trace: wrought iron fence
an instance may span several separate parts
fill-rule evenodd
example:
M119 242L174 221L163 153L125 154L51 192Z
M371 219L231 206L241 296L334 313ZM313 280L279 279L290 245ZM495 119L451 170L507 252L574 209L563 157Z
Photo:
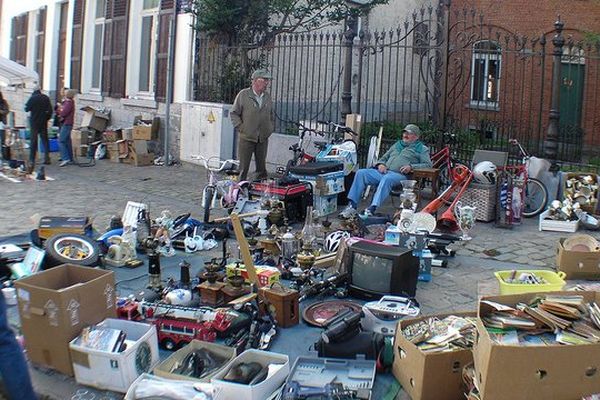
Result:
M508 138L517 138L534 155L543 156L548 128L553 81L559 82L561 98L557 159L567 163L600 165L600 59L600 46L569 38L562 49L560 78L553 80L553 54L556 49L551 37L528 38L491 24L473 10L451 10L444 6L419 8L398 27L390 30L359 32L351 46L345 47L343 32L326 32L283 34L260 48L220 43L210 38L199 36L196 40L196 53L194 94L196 100L232 103L238 90L250 84L248 77L254 68L269 67L275 78L270 89L275 101L277 118L276 131L295 134L291 121L340 120L343 99L343 77L346 68L351 71L352 111L362 115L363 126L360 147L360 160L365 160L369 137L384 127L384 150L399 137L403 126L408 123L416 123L423 129L424 139L435 148L440 146L440 131L453 131L458 139L456 149L461 160L469 161L475 149L509 150ZM352 65L346 65L344 54L348 48L352 51Z

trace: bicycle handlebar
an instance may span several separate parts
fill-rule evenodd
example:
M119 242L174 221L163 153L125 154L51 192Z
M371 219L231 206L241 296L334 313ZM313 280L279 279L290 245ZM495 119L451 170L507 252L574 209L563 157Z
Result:
M205 168L213 172L221 172L229 169L233 169L239 166L239 161L231 159L222 160L217 157L213 157L207 158L203 156L197 155L192 155L190 159L201 161ZM219 164L217 166L211 165L209 161L214 161Z

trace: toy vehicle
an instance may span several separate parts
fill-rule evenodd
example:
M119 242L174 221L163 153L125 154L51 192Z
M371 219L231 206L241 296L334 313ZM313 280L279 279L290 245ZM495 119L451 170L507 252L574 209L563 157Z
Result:
M168 350L174 350L190 342L194 339L205 341L214 342L216 338L216 332L212 327L211 322L201 321L197 321L184 319L166 318L158 317L151 322L156 325L159 343L162 347Z

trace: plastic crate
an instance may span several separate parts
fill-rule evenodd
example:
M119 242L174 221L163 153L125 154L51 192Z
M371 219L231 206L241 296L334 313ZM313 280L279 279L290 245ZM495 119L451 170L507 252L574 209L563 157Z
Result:
M337 171L328 173L316 175L297 175L291 174L291 177L296 178L302 182L306 182L311 184L313 188L313 194L317 196L327 196L344 192L345 188L344 183L344 171Z
M516 270L517 274L522 273L530 273L536 276L544 279L548 283L544 284L531 284L509 283L504 280L511 275L513 271L496 271L494 274L498 280L500 287L500 294L503 295L540 292L557 291L561 291L566 283L564 279L567 275L563 272L558 272L539 270Z
M496 185L492 184L483 184L472 182L460 199L461 204L476 207L475 216L477 221L489 222L495 220L496 190Z
M550 215L550 210L545 210L539 217L539 231L544 231L571 232L577 232L579 225L579 219L574 221L562 221L549 219L545 219Z

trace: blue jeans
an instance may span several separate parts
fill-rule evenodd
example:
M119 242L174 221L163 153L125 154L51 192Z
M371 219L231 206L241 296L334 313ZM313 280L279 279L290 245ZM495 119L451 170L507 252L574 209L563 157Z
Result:
M377 169L371 168L366 169L359 169L357 172L352 185L348 194L348 198L353 202L358 205L363 194L367 186L377 186L376 190L371 203L371 206L378 207L387 199L393 187L400 185L400 183L408 178L404 175L393 171L388 171L384 174L381 174Z
M71 137L71 133L73 126L71 125L63 125L60 130L59 137L59 144L61 156L61 160L66 161L73 161L73 155Z
M6 312L6 303L3 295L0 293L0 374L5 387L11 400L36 400L37 398L34 392L29 374L28 366L20 346L16 340L13 332L8 323Z

